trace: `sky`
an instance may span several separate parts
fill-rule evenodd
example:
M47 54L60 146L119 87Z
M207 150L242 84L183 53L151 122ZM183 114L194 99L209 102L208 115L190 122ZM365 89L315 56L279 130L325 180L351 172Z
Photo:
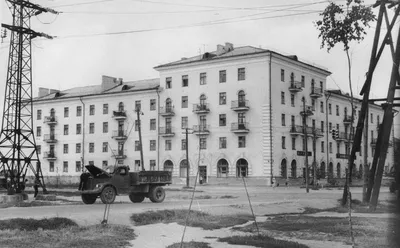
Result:
M160 77L158 72L152 67L202 53L214 51L217 45L230 42L236 47L247 45L271 50L288 55L297 55L300 60L326 68L333 73L327 79L327 87L349 92L346 56L342 46L338 45L329 52L322 48L314 22L320 19L319 13L328 5L328 1L308 0L178 0L36 0L31 2L57 10L59 14L44 13L31 18L31 28L36 31L45 33L54 37L53 39L35 38L32 44L33 80L33 95L36 96L39 87L53 88L63 90L75 87L100 84L102 75L117 77L128 81ZM359 44L352 44L351 48L353 89L355 96L359 96L368 69L376 22L372 24L364 40ZM375 72L371 90L371 98L386 98L392 64L389 49L386 48ZM3 109L4 93L6 78L10 32L0 45L0 108ZM5 0L0 0L0 23L12 24L12 17ZM366 5L374 4L376 0L365 0ZM338 0L338 4L346 3Z

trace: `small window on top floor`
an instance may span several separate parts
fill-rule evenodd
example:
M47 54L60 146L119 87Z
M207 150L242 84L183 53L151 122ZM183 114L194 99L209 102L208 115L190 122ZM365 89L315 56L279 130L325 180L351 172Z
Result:
M373 113L371 113L370 116L370 123L373 123Z
M42 111L43 110L39 109L37 111L37 120L41 120L42 118Z
M281 81L284 82L285 80L285 70L283 69L281 69Z
M156 99L150 99L150 111L152 111L156 110Z
M172 88L172 78L171 77L167 77L166 80L166 89Z
M223 70L219 71L219 83L225 83L226 81L226 70Z
M238 81L240 81L245 80L246 76L245 68L238 68Z
M200 85L204 85L207 84L207 75L204 71L204 73L200 73Z
M182 87L188 87L188 83L189 83L188 79L188 75L183 75L182 78Z
M95 105L90 105L89 110L89 115L94 115L95 113Z
M65 118L69 117L69 107L64 107L64 116Z

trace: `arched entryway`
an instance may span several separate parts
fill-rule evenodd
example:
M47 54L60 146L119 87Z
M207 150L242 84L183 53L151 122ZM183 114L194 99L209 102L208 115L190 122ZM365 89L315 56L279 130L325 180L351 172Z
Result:
M186 178L187 176L187 160L185 159L181 161L180 164L179 176L182 178Z
M320 173L320 178L324 179L325 177L326 179L326 167L325 162L321 162Z
M330 162L328 168L328 178L333 178L334 173L333 164L334 163Z
M341 178L341 167L340 163L337 163L337 178Z
M292 160L291 165L291 178L297 178L297 164L296 160Z
M286 179L287 177L287 160L285 159L283 159L281 163L281 177Z
M228 177L229 171L229 165L227 160L225 159L220 159L217 164L217 177L220 178L224 178Z
M164 163L163 169L164 171L168 171L172 172L173 170L173 162L170 160L166 160Z
M248 164L247 160L242 158L237 161L236 166L237 174L236 172L237 177L247 177L248 175Z

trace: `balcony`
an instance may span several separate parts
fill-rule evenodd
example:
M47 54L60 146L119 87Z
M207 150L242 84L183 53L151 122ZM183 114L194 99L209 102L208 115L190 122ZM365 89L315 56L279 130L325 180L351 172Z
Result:
M127 157L127 150L125 149L123 150L112 150L113 154L112 152L112 157L114 157L116 159L126 159Z
M249 123L247 122L242 123L234 122L235 123L231 123L231 131L235 133L240 133L240 134L244 133L248 133L249 131Z
M44 119L44 123L47 123L49 125L56 125L57 123L57 118L54 116L45 116Z
M127 131L125 130L115 130L114 132L113 130L112 137L113 138L116 140L126 140L127 138Z
M209 105L208 103L202 103L200 104L193 104L193 112L199 114L203 114L208 113L210 112Z
M174 132L172 127L160 127L159 130L159 135L163 137L171 137L175 136L175 132Z
M301 111L300 114L300 115L305 116L303 115L308 116L309 116L313 115L313 111L315 111L315 107L311 106L305 106L305 111Z
M310 97L313 98L319 98L323 96L323 92L322 88L314 87L312 87L311 90Z
M351 154L346 154L336 153L336 158L341 159L348 159L350 155Z
M344 119L343 120L344 125L348 125L352 123L353 121L352 122L352 117L348 115L345 115Z
M300 82L298 82L294 81L290 83L289 90L292 94L293 93L301 92L303 87L304 87L304 83Z
M159 112L160 115L164 117L174 116L175 115L174 110L174 106L169 106L167 107L160 107Z
M231 104L231 109L235 111L248 111L249 109L249 101L247 100L239 100L241 101L235 100L237 101L232 101Z
M292 125L290 129L290 134L293 135L302 135L304 134L303 127L304 126L298 125Z
M53 134L45 134L43 140L47 143L57 143L57 140L55 135Z
M377 142L377 138L372 138L371 143L370 142L371 147L376 147ZM389 144L387 145L392 146L393 145L392 141L389 141Z
M209 125L194 125L193 128L193 133L197 135L209 135L210 131L209 129Z
M112 118L114 118L116 120L125 120L127 118L126 113L125 111L113 111L113 115Z
M312 138L314 136L314 132L316 137L316 138L320 138L324 136L324 131L323 133L322 129L310 127L306 127L305 130L308 136L308 137ZM302 125L295 125L291 127L290 132L291 135L304 135L304 130Z
M51 161L55 160L58 158L56 157L54 152L44 152L43 158L48 160Z
M336 137L336 141L339 141L352 142L353 140L354 135L350 135L349 133L343 132L339 132L339 134L337 138Z

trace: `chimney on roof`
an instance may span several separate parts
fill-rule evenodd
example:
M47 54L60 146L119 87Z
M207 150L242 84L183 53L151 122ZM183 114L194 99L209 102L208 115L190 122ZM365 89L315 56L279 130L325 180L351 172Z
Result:
M39 86L38 97L42 97L47 95L55 93L60 92L59 90L47 88L40 87Z
M117 80L117 78L103 75L102 78L102 82L101 87L102 85L102 91L105 91L110 89L122 83L122 79L121 78ZM121 83L120 81L121 79Z
M225 51L228 52L233 50L234 48L232 43L226 42L225 45Z
M225 52L224 50L224 46L219 44L217 46L217 54L221 54Z
M187 57L182 57L181 60L187 60Z

